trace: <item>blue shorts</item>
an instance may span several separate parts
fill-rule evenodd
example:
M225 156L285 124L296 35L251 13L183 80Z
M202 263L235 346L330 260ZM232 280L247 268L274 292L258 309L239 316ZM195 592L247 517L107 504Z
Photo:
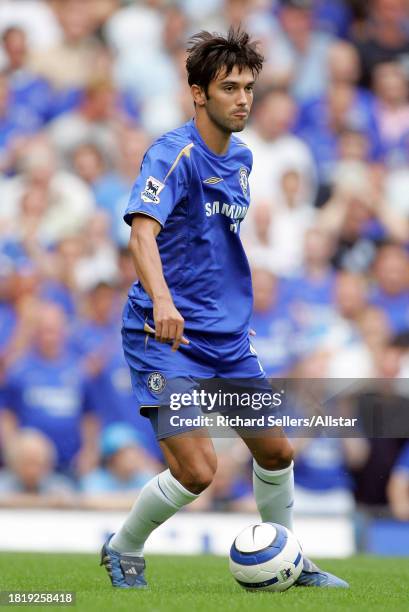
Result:
M189 345L182 345L175 353L171 349L171 343L159 343L154 337L143 330L145 322L153 327L152 310L144 309L133 302L128 301L124 308L122 333L124 354L130 369L133 388L141 414L150 418L158 439L161 439L198 428L197 426L174 428L167 428L164 424L160 425L158 415L169 412L172 394L188 393L200 386L200 381L212 379L228 379L231 386L231 379L237 379L237 386L242 386L245 380L251 381L250 386L271 391L264 371L252 346L247 332L240 334L218 334L191 332L185 334L189 341ZM193 417L202 413L202 408L196 405L184 410L187 415Z

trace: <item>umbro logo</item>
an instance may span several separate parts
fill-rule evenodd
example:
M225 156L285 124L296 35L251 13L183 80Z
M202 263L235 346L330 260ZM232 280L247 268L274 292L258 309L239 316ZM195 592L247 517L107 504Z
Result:
M135 567L131 566L128 570L125 571L126 574L130 574L137 575L138 572L136 571Z
M203 183L208 184L216 184L222 181L223 181L223 179L219 177L210 177L204 180L203 179Z

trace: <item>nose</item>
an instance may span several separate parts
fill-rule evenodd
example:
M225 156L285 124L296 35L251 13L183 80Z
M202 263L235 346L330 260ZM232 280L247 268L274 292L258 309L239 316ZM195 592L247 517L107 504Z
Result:
M244 88L238 90L238 94L237 97L236 102L238 106L247 106L248 101L247 98L245 89Z

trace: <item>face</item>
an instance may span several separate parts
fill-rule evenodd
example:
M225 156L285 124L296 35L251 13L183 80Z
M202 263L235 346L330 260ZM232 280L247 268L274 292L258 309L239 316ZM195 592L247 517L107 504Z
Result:
M91 183L99 177L103 173L104 169L103 161L97 150L93 146L82 145L75 152L73 161L75 170L86 183Z
M253 101L253 96L254 76L250 69L243 69L241 74L236 66L235 66L230 74L221 73L209 84L207 98L204 91L196 85L192 85L192 91L196 104L205 110L210 120L222 131L226 133L239 132L243 130L246 124Z
M331 77L335 81L341 82L354 83L358 80L360 72L360 63L359 56L354 46L348 43L342 42L332 45L328 54L328 66Z
M132 129L128 128L124 130L119 130L118 135L119 142L118 143L121 159L121 163L132 168L132 175L135 172L135 168L139 166L142 160L144 154L150 143L149 138L147 133L140 129Z
M341 159L365 161L367 159L369 151L369 141L365 134L356 132L344 132L339 139L339 155Z
M102 285L90 292L89 301L92 319L102 322L106 322L110 320L113 314L115 303L116 294L114 289L112 287Z
M26 45L26 37L24 32L16 29L11 31L4 39L4 47L5 51L8 56L10 61L14 64L20 64L24 61L26 54L27 50Z
M380 355L379 363L381 376L385 378L394 378L398 377L401 368L402 356L402 352L399 348L391 346L386 346Z
M401 22L405 17L405 0L375 0L373 7L373 12L375 16L379 21L379 22L389 24L389 23L396 24Z
M288 132L293 125L296 113L296 107L291 97L286 92L271 92L261 101L256 111L256 119L258 131L264 139L268 140L279 136Z
M321 230L312 228L305 234L304 251L304 256L307 263L320 265L325 264L330 260L333 253L334 245L331 235Z
M77 41L87 36L92 28L92 14L90 8L90 3L77 0L72 0L69 2L65 2L57 3L59 22L64 32L65 38L69 41Z
M16 455L13 463L12 468L27 490L36 490L42 479L50 472L51 466L51 462L48 450L40 441L27 439L19 441L19 451Z
M392 295L397 295L407 290L409 284L408 261L408 257L404 249L399 247L391 246L382 248L375 264L375 276L378 283L385 293Z
M345 272L338 274L336 286L336 301L339 312L346 318L353 318L360 314L366 305L367 289L366 281L363 277Z
M39 187L35 185L27 190L23 195L21 199L20 205L20 209L23 216L34 217L42 217L45 213L48 207L48 200L47 195L44 190Z
M382 347L386 344L391 334L389 324L386 315L382 310L375 307L369 306L364 309L358 322L359 330L364 341L370 348Z
M66 338L65 329L66 331L66 322L64 312L58 306L51 304L43 304L38 316L35 334L35 343L37 348L44 357L53 357L59 353L64 346Z
M408 89L404 72L400 65L391 62L378 65L374 71L374 85L377 96L386 102L394 103L395 102L405 103L407 98Z
M311 11L306 9L301 9L293 7L286 7L281 10L280 15L281 24L290 39L297 41L299 38L303 37L311 31L312 19Z
M299 195L301 186L301 178L300 174L296 171L286 171L282 177L281 185L284 193L288 198L293 198Z
M136 446L128 446L119 450L110 457L108 464L109 468L116 476L122 480L129 480L137 473L144 469L145 457L143 452Z
M276 292L277 286L275 277L267 270L256 268L252 268L252 278L254 298L254 310L257 312L265 312L271 307L276 299Z

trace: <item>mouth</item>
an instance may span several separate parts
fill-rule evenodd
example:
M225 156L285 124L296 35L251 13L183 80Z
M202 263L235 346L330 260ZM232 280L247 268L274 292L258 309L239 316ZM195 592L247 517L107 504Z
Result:
M234 117L243 118L241 119L247 118L248 114L249 113L243 112L237 112L233 114Z

